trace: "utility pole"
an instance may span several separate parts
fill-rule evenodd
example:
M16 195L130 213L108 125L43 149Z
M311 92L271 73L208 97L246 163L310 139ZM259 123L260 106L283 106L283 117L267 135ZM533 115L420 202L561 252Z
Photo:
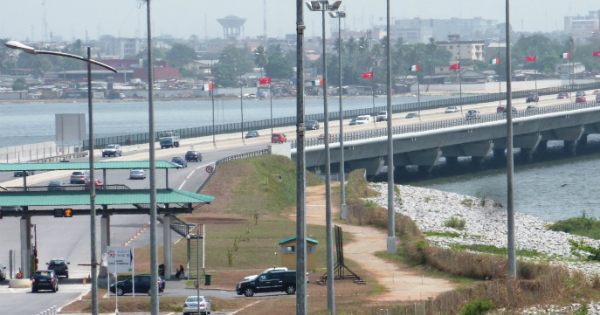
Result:
M96 226L95 221L96 213L95 204L96 192L95 194L96 186L94 172L95 172L94 161L94 144L93 121L92 87L91 63L87 61L88 97L88 103L89 127L89 163L90 199L90 221L91 243L91 260L92 312L93 315L97 315L99 311L98 306L97 266L96 251ZM87 46L87 59L91 61L91 48Z
M303 60L304 44L304 34L306 27L304 23L303 8L303 4L302 0L296 0L297 47L297 142L297 189L296 194L297 204L296 225L297 247L296 253L297 257L296 262L296 315L307 315L307 296L306 273L306 181L305 156L305 134L306 130L305 119L304 86L304 64Z
M506 51L507 63L506 67L507 75L507 103L506 107L507 119L507 152L506 156L507 160L507 234L508 242L507 246L508 250L508 271L509 277L516 277L516 259L515 236L514 197L514 188L513 184L514 178L513 134L512 113L511 59L510 38L510 9L509 4L510 0L506 0Z
M391 21L390 0L387 0L387 79L387 129L388 137L387 141L388 149L387 163L388 167L388 224L387 253L396 254L395 218L394 205L394 177L393 148L392 113L392 91L391 84L392 86L391 73Z

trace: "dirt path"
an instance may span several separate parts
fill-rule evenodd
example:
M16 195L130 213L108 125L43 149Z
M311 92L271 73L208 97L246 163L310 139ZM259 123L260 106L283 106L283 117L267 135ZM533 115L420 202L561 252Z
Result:
M388 262L375 256L375 252L386 251L386 243L387 233L374 227L349 225L336 222L333 224L342 227L343 231L353 234L354 241L343 245L345 257L358 263L361 267L375 275L379 284L384 286L388 289L380 295L375 295L374 298L379 301L401 301L423 299L436 296L440 293L453 289L456 285L446 280L442 279L422 276L412 269L393 263ZM307 224L325 225L325 190L323 185L314 187L307 187ZM339 213L339 208L334 200L332 212ZM322 246L320 250L326 250ZM340 217L336 214L334 218Z

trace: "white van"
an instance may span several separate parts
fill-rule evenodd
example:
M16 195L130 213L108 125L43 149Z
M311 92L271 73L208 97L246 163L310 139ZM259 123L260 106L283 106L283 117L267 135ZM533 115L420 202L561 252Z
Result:
M361 115L356 118L356 123L357 125L369 123L372 123L372 117L369 115Z

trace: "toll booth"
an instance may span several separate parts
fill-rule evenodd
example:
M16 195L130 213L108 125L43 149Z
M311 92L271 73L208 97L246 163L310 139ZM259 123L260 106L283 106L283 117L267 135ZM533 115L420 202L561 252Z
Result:
M279 241L281 242L277 243L281 246L282 260L282 267L286 267L291 270L296 270L296 251L297 245L296 240L296 236ZM316 246L318 245L318 241L308 238L307 237L306 258L307 270L313 271L316 270Z

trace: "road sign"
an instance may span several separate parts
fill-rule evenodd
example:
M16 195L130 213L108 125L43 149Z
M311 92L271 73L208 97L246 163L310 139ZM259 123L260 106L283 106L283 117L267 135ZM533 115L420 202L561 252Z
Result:
M213 167L209 165L209 166L206 167L206 171L207 173L211 173L215 170L214 169Z
M130 246L108 246L107 249L108 253L108 257L107 261L108 265L108 270L115 273L115 265L116 267L116 273L132 273L133 267L134 252L134 248Z

